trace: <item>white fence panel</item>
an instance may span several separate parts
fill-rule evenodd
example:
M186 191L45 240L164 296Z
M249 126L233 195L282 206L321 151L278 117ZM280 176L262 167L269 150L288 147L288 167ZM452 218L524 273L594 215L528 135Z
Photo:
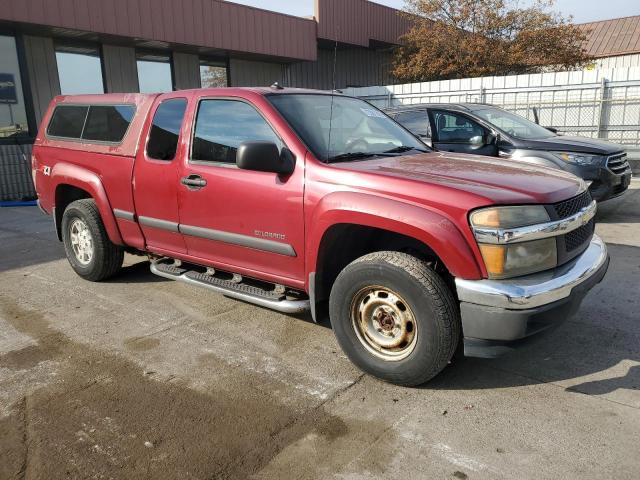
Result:
M345 89L345 93L360 97L381 108L396 106L429 103L491 103L534 120L534 108L542 125L558 129L561 133L600 138L631 146L640 147L640 62L636 57L625 60L625 66L618 66L621 62L602 62L603 69L491 77L470 78L387 86Z

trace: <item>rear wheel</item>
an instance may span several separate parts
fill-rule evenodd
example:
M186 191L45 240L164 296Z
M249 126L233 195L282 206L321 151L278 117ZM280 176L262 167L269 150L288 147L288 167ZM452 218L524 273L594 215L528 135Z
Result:
M124 257L124 249L120 246L113 244L108 236L94 200L90 199L82 199L71 203L65 210L62 220L62 235L66 255L74 271L80 276L91 281L99 281L107 279L116 274L121 268Z
M452 357L457 347L460 334L460 322L458 309L452 293L444 281L427 263L407 254L396 252L376 252L362 257L349 264L339 275L333 286L330 297L330 319L339 344L351 360L364 371L383 380L400 385L413 386L425 383L443 370Z

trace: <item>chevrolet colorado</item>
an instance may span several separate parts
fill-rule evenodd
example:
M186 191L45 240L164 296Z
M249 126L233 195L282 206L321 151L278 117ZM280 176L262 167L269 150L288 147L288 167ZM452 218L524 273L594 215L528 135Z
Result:
M582 180L566 172L532 165L513 166L498 159L461 154L434 152L378 109L362 101L337 93L272 87L186 90L163 94L114 94L55 97L45 115L33 149L34 178L41 209L51 215L71 266L82 278L98 282L118 273L125 252L149 255L153 274L202 287L250 303L288 313L310 310L314 320L327 312L337 340L349 358L365 372L400 385L419 385L441 372L459 349L469 356L494 357L556 325L576 311L586 293L605 276L609 260L606 246L594 233L595 204Z

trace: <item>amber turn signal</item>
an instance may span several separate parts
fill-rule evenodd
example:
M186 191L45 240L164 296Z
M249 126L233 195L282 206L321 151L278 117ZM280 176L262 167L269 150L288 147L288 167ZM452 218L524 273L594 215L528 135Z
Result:
M500 277L504 274L506 251L506 247L503 245L481 244L479 245L487 271L490 277Z

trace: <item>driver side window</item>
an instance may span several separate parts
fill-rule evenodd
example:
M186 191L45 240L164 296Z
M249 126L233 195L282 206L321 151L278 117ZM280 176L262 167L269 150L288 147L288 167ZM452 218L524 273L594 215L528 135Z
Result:
M472 138L485 135L484 128L475 122L463 115L451 112L441 111L436 111L433 111L433 118L436 130L438 141L442 143L451 143L470 144Z
M270 126L254 107L245 102L234 100L222 100L213 99L200 101L196 121L192 149L191 160L209 162L235 164L237 149L243 142L252 141L267 141L275 143L281 151L283 143Z

